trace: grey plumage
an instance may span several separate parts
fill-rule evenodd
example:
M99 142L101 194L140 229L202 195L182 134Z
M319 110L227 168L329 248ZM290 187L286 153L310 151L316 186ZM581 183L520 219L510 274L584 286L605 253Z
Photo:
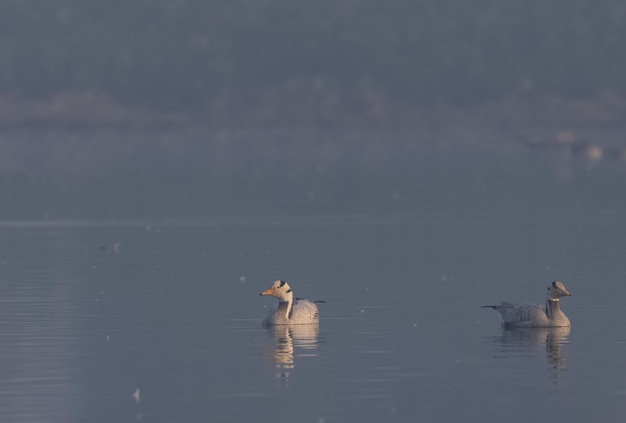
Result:
M560 308L559 301L560 297L572 295L567 290L562 282L554 281L548 288L548 295L545 306L530 304L514 304L507 302L503 302L498 305L483 306L483 308L492 308L498 312L502 319L502 326L507 329L513 328L532 327L570 327L570 321Z

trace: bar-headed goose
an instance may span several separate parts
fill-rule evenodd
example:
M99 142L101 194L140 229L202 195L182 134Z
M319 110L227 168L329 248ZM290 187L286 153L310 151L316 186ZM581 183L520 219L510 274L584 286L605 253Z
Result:
M318 308L316 304L325 301L311 301L298 298L294 298L293 292L289 284L283 280L277 280L266 290L259 294L263 296L270 295L278 299L279 303L276 310L270 312L263 321L263 325L288 325L315 324L319 324L319 317Z
M568 296L572 296L561 281L554 281L548 288L545 308L539 305L527 304L513 304L506 302L496 305L483 306L483 308L493 308L499 313L502 319L502 326L506 329L512 328L533 327L570 327L570 321L566 315L562 312L559 306L559 301L561 297Z

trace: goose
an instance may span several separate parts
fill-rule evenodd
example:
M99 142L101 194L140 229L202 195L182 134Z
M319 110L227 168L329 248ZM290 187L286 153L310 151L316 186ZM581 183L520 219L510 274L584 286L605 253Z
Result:
M259 294L263 296L271 295L279 300L278 308L267 315L263 321L263 326L280 325L288 325L319 324L319 315L316 303L322 303L325 301L311 301L298 298L294 298L293 292L289 284L283 280L277 280L271 284L269 288Z
M548 289L545 307L539 305L529 304L515 304L504 302L498 305L492 305L482 306L482 308L492 308L498 312L502 319L502 326L506 329L518 328L557 327L570 327L570 321L560 308L559 303L560 298L566 296L572 296L561 281L553 281Z

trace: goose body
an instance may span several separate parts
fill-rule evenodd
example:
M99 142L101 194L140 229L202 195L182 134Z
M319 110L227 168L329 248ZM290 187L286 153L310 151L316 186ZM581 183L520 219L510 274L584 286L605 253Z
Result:
M483 306L483 308L492 308L498 312L502 320L502 326L506 329L516 328L561 327L570 327L570 321L560 308L559 303L560 298L571 295L562 282L554 281L548 288L548 293L545 306L530 304L514 304L507 302L503 302L498 305Z
M278 307L274 310L269 312L263 321L263 326L282 325L319 324L319 315L318 308L315 302L298 298L294 299L293 292L288 283L282 280L277 280L266 290L260 293L261 296L271 295L279 300Z

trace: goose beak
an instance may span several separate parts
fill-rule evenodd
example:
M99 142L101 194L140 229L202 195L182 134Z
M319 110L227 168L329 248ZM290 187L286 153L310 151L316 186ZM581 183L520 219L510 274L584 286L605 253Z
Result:
M260 293L261 296L271 295L271 288L268 288L268 289Z

